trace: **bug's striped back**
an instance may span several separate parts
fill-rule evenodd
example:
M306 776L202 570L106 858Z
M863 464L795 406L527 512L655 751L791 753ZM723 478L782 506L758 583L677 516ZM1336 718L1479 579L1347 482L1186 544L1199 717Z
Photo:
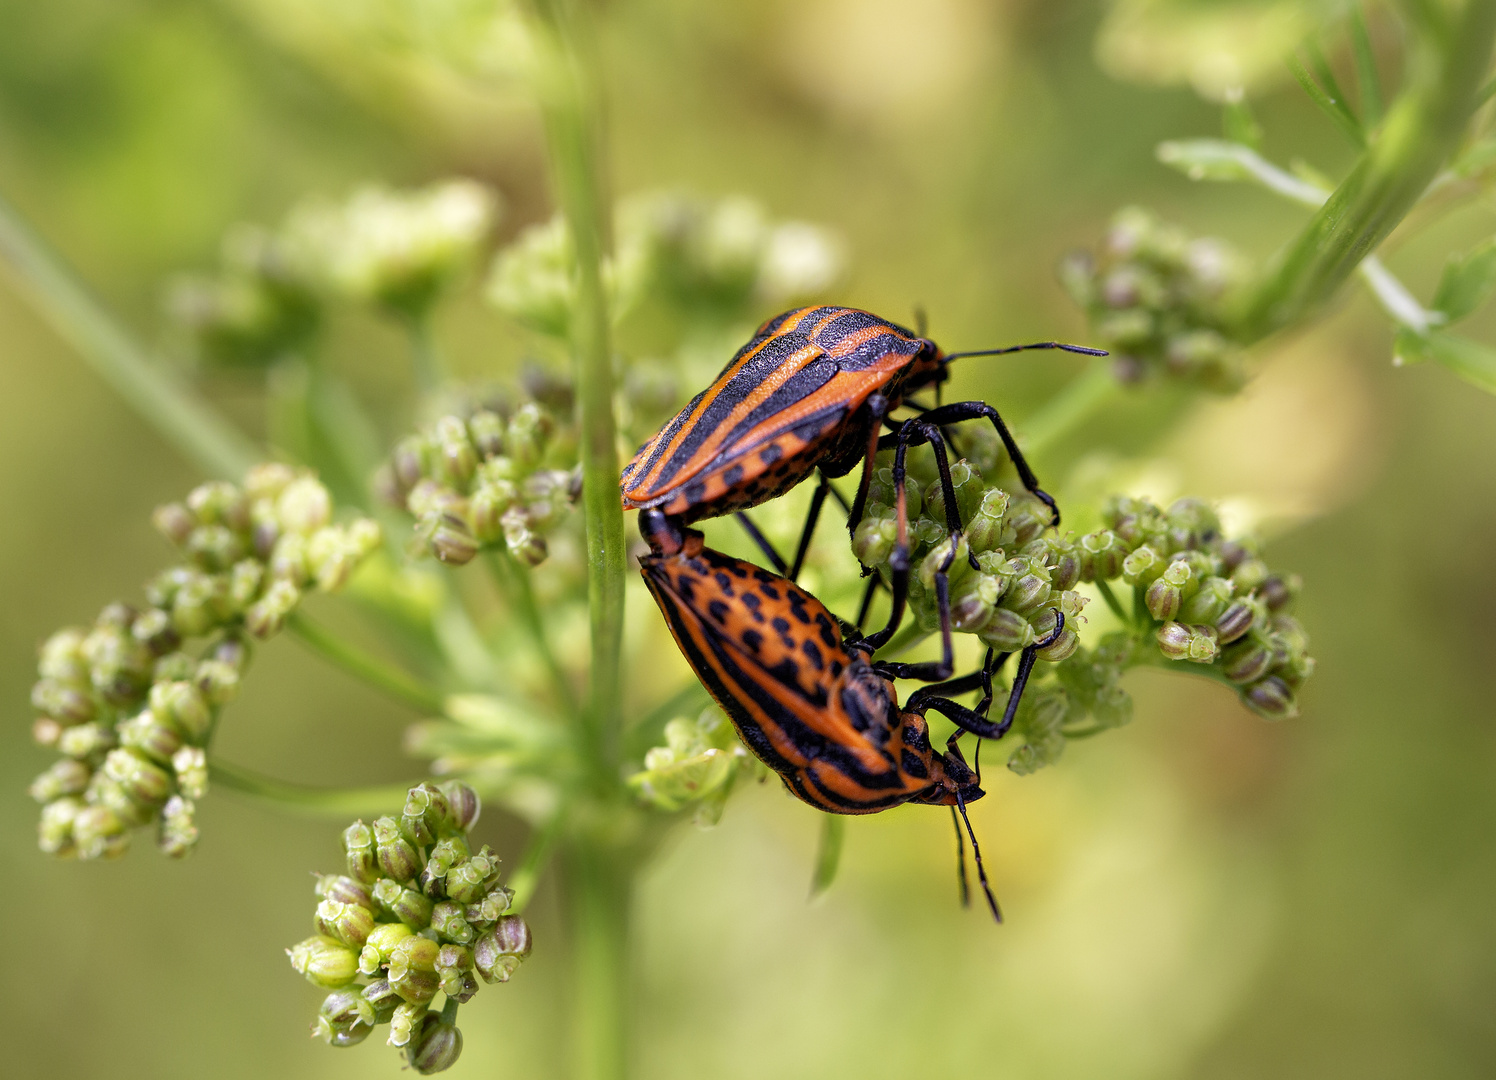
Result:
M755 755L778 773L795 796L825 811L850 814L869 813L910 801L952 805L956 800L944 760L932 752L923 716L900 712L894 686L843 645L840 626L820 602L782 577L703 546L699 532L687 531L684 544L673 554L652 554L640 560L643 575L685 657ZM966 802L982 795L974 784L961 784Z
M622 472L623 503L629 509L656 507L687 522L744 509L786 492L819 466L831 476L843 475L865 451L866 429L845 423L875 391L897 406L904 387L918 385L938 370L940 353L933 343L865 311L840 307L810 307L784 313L766 322L714 380L638 451Z

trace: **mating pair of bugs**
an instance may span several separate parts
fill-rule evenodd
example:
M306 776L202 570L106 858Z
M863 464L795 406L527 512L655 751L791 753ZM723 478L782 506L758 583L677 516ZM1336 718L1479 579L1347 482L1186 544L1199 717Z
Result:
M948 573L962 532L943 430L956 422L986 419L993 424L1025 487L1061 518L1054 500L1043 491L995 408L977 401L923 407L907 399L911 393L943 384L954 358L1052 348L1101 356L1101 351L1051 342L946 355L932 340L866 312L837 306L788 311L767 321L713 381L642 447L621 474L624 507L640 510L639 530L652 551L640 561L643 576L685 657L754 755L778 773L793 794L824 812L868 814L907 802L950 805L966 825L986 899L995 918L1001 919L964 806L985 794L957 744L963 732L996 740L1009 729L1038 650L1055 641L1065 626L1061 615L1052 635L1023 650L1001 720L991 722L992 678L1009 656L990 651L979 671L954 679ZM898 541L890 559L891 612L886 626L865 636L795 584L827 493L843 498L828 483L864 463L856 498L846 509L854 530L865 508L876 452L892 448ZM873 660L873 654L891 639L905 614L910 564L904 465L909 448L928 442L934 452L943 492L951 550L934 579L943 653L939 661L912 664ZM787 564L741 512L789 491L818 470L821 476L792 562ZM707 548L691 522L736 513L779 574ZM943 754L933 750L924 716L933 709L958 725ZM926 681L900 707L893 678ZM952 699L979 689L985 694L975 710ZM878 578L873 577L858 622L862 622ZM901 421L891 415L905 406L917 414Z

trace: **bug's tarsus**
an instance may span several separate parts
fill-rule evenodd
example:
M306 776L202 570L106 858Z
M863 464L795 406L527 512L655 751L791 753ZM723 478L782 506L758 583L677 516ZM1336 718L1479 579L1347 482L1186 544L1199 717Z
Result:
M773 565L778 573L785 574L788 569L788 565L772 544L756 526L744 511L737 511L734 516L751 538Z
M1003 920L1000 908L988 880L978 843L968 817L964 799L958 790L955 794L957 808L973 848L973 859L977 869L979 881L992 914L996 922L1001 923Z
M951 818L957 841L957 862L959 895L962 908L970 907L970 895L965 856L965 839L962 833L961 824L957 817L956 808L951 806Z

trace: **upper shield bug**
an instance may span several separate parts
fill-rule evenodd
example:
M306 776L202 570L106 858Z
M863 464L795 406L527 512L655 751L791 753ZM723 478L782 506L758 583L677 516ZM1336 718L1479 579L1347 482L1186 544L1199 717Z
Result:
M965 804L985 794L952 738L944 755L933 751L924 714L933 708L977 736L999 738L1007 731L1021 686L1015 685L1002 723L984 718L992 698L991 675L1004 659L993 657L975 674L914 692L902 708L885 667L871 661L866 646L816 599L786 578L706 547L699 531L684 528L654 509L641 514L640 524L652 552L640 560L642 574L684 656L754 754L776 772L794 795L823 811L844 814L872 813L907 802L952 806L965 820ZM985 689L986 700L974 710L946 695ZM1001 919L967 820L982 885L994 915Z
M682 524L741 511L787 492L818 469L822 475L792 564L787 565L744 517L743 522L777 568L796 578L831 479L847 474L858 461L865 462L857 497L849 509L849 527L855 528L866 499L874 456L879 448L895 447L894 476L900 525L899 544L892 557L892 608L887 626L867 639L874 649L887 642L903 617L908 585L907 521L904 494L904 459L909 446L930 442L940 471L953 553L961 528L944 445L943 425L984 417L992 422L1025 486L1060 516L1053 499L1044 492L996 409L980 401L959 402L922 410L915 418L897 422L890 417L911 392L945 383L951 359L1035 349L1054 349L1104 356L1100 350L1049 342L946 355L932 340L862 310L830 306L801 308L770 318L712 382L645 444L623 470L621 486L625 509L654 508ZM942 660L933 663L902 666L900 677L943 679L952 675L949 608L943 571L936 580L942 631Z

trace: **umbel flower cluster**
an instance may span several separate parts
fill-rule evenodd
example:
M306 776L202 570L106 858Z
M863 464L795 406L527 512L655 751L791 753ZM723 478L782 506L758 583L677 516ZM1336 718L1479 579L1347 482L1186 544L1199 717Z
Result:
M509 913L514 894L499 883L499 859L486 845L473 853L467 837L481 810L478 795L465 784L453 781L437 785L423 783L409 790L402 814L353 823L343 834L347 873L317 877L316 934L287 950L293 968L315 986L328 990L312 1032L337 1048L357 1045L379 1025L389 1024L388 1044L400 1049L419 1074L430 1074L449 1068L459 1057L463 1040L455 1022L457 1008L478 992L479 981L506 982L531 951L530 929L520 915ZM440 1012L430 1006L439 993L445 1000Z
M1066 614L1066 632L1036 655L1055 664L1037 672L1018 710L1015 727L1026 741L1008 762L1016 772L1029 772L1058 758L1066 739L1118 726L1131 719L1132 702L1119 683L1126 669L1145 664L1182 664L1235 688L1245 706L1269 720L1296 715L1296 693L1315 668L1304 630L1291 613L1299 579L1271 572L1250 539L1227 539L1215 511L1202 499L1180 499L1165 510L1144 499L1115 495L1103 508L1102 527L1081 536L1048 534L1048 508L1027 493L1015 494L984 480L976 464L963 458L950 468L966 530L952 560L941 489L928 449L909 454L907 484L912 565L909 604L924 631L937 627L933 574L948 561L953 631L973 634L1002 653L1024 648L1053 631L1055 610ZM871 485L866 517L853 536L854 552L887 579L895 534L891 470L882 467ZM1088 599L1075 590L1078 583L1092 583L1126 628L1105 636L1094 649L1083 648L1073 630ZM992 452L966 432L966 450L992 472L997 463ZM1114 585L1131 586L1130 603L1118 599ZM976 552L977 569L970 568L966 551Z
M670 814L691 807L696 824L707 827L719 822L727 799L739 779L766 774L766 768L747 752L724 713L715 705L703 710L695 720L677 716L664 726L665 744L646 751L642 769L628 778L629 785L643 803Z
M421 320L442 292L476 261L497 217L498 201L491 189L457 178L404 193L373 186L360 189L343 202L312 201L295 208L278 229L242 225L225 236L218 273L181 278L169 293L167 309L188 337L194 355L206 364L263 365L307 349L321 326L324 303L331 299L367 306L404 322Z
M265 639L278 632L308 589L336 590L380 541L378 525L363 518L346 525L333 525L331 497L314 477L271 463L253 468L242 487L218 481L195 488L184 501L157 508L154 523L180 550L185 560L146 584L146 609L111 603L90 628L62 629L43 645L31 702L42 714L32 727L35 740L63 755L31 785L31 795L44 805L39 828L40 847L51 854L88 859L117 856L127 848L133 828L157 822L159 848L177 858L189 853L198 839L194 808L208 786L206 751L221 707L234 697L249 656L248 638Z
M428 428L399 442L377 480L384 497L416 517L414 547L450 565L470 562L480 550L502 546L512 557L531 567L543 562L548 554L546 535L565 519L582 491L570 385L552 378L538 368L526 372L527 400L517 405L496 397L475 407L466 416L446 415Z
M1238 389L1243 379L1241 352L1231 340L1227 310L1234 290L1246 280L1250 267L1245 258L1224 241L1214 238L1193 238L1177 226L1163 224L1147 211L1133 206L1115 215L1098 258L1083 250L1067 257L1060 266L1060 279L1076 303L1086 310L1099 343L1112 352L1117 376L1127 383L1162 374L1223 392Z

